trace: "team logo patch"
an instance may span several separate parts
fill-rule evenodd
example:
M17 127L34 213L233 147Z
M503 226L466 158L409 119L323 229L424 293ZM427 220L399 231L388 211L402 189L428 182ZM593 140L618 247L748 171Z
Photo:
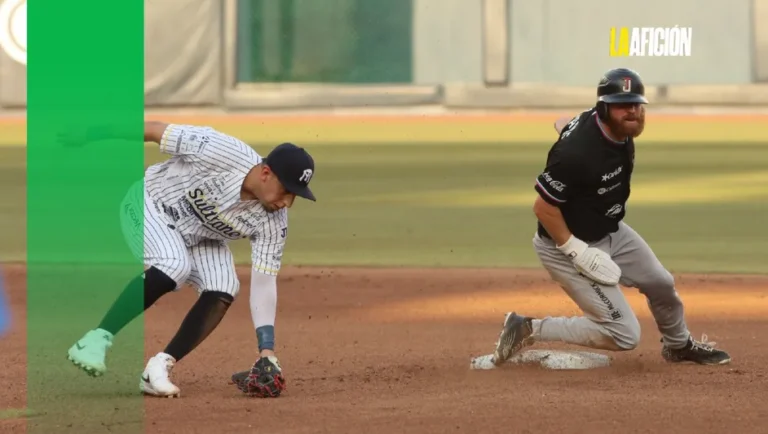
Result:
M611 191L621 185L621 182L620 182L606 188L602 188L598 189L597 193L600 195L602 195Z
M602 182L608 181L612 179L621 173L623 169L623 166L620 166L617 168L612 172L602 175Z
M299 179L299 181L305 183L309 183L313 175L313 170L311 169L305 169Z
M623 84L622 91L625 92L630 92L631 90L632 82L631 78L627 77L623 78Z
M605 215L608 217L613 218L620 214L624 207L620 204L615 204L607 211Z
M208 228L217 233L231 239L236 239L244 236L235 227L221 218L218 207L214 204L208 201L203 190L199 188L194 189L194 190L187 192L186 199L188 209L196 218Z
M605 294L599 286L595 283L589 283L598 298L604 303L612 320L617 321L622 319L623 315L620 309L616 308L612 302Z
M209 136L203 135L192 134L183 141L183 131L179 138L177 145L177 152L196 154L202 153L205 148L208 144L210 140Z

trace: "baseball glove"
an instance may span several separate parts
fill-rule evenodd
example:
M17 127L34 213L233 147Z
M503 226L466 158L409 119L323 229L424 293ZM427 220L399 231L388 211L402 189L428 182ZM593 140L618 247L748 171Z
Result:
M286 383L277 357L262 357L256 361L250 371L244 371L233 374L231 378L233 384L237 386L239 390L249 396L254 397L267 398L272 397L274 398L279 397L286 387Z

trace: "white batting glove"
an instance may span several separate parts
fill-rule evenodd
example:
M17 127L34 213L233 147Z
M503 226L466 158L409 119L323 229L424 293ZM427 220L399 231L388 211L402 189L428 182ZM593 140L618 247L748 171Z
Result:
M621 276L621 270L608 254L597 248L591 247L583 241L572 235L562 246L556 246L560 251L570 258L575 268L580 272L595 282L610 286L617 285Z

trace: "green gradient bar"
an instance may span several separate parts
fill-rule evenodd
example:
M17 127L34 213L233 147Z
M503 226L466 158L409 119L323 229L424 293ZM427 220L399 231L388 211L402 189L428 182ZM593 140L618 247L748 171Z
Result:
M28 227L28 380L27 405L34 416L28 419L28 433L144 433L144 402L138 387L144 364L142 315L119 334L107 356L108 372L101 378L90 377L67 361L67 350L89 330L97 327L101 318L129 281L143 272L142 262L132 255L122 235L119 215L120 203L132 183L142 179L144 167L143 143L144 63L143 43L144 1L62 0L36 0L28 2L28 37L31 48L28 59ZM104 140L75 147L64 147L58 139L60 133L81 134L94 126L118 126L126 133L121 140Z

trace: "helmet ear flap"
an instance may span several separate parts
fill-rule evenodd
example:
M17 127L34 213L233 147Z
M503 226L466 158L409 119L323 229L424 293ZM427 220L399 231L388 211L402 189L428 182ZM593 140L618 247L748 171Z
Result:
M608 104L602 101L598 101L596 105L596 111L598 116L600 120L605 121L609 120L608 109Z

